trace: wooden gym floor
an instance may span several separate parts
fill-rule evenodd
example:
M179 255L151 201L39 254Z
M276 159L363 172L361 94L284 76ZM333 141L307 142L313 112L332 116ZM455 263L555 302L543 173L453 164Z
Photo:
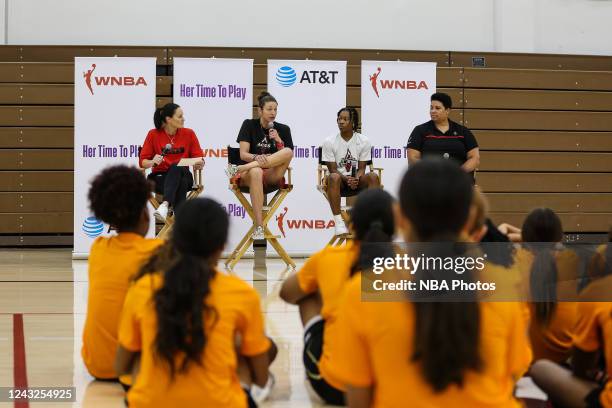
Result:
M0 387L9 387L26 382L29 387L76 387L77 403L32 403L36 407L123 407L123 394L120 385L94 381L87 372L80 358L81 334L85 318L87 295L87 261L71 260L71 250L0 250ZM297 307L285 304L278 296L281 282L290 273L280 259L265 259L262 254L253 259L246 259L239 262L234 273L254 286L261 297L268 335L272 337L279 347L279 354L271 369L276 378L276 386L264 407L312 407L321 405L306 383L302 361L302 330ZM0 402L0 407L14 407L14 403ZM303 264L304 259L297 259L298 267Z
M82 328L84 324L87 300L87 260L72 260L70 249L32 250L0 250L0 388L26 384L30 387L76 387L76 403L30 403L37 407L124 407L122 388L117 384L95 381L87 372L80 358ZM277 296L282 282L290 272L280 259L267 258L257 253L255 259L242 259L233 271L236 275L253 285L260 295L265 316L267 333L278 344L279 354L271 369L276 378L276 385L263 408L285 408L319 407L323 406L305 380L302 359L302 328L297 307L285 303ZM516 395L540 400L546 398L529 379L523 379L518 383ZM0 401L0 408L17 407L24 408L28 405ZM298 268L304 263L304 259L295 259Z

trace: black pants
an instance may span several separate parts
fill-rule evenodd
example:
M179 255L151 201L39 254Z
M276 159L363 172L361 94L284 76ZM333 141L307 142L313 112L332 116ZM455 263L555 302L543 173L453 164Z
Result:
M176 210L181 203L185 201L187 193L192 190L193 184L193 176L189 170L188 167L172 165L166 173L152 173L147 177L155 182L155 192L159 194L163 194L165 200Z

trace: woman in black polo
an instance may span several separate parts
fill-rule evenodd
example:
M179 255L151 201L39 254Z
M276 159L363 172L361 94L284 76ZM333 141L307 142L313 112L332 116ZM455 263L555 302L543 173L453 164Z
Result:
M474 172L479 164L479 150L477 141L469 129L448 119L452 104L450 96L444 93L434 93L431 97L430 114L431 120L415 127L408 140L407 149L408 165L414 164L422 158L430 156L438 156L449 159L454 159L461 165L462 169L474 177Z

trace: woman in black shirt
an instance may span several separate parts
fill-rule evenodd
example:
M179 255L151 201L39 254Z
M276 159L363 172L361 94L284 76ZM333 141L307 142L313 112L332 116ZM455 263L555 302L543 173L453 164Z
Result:
M272 95L263 91L258 98L259 119L248 119L243 122L236 141L240 144L240 159L247 163L239 166L230 165L226 172L230 178L238 177L241 186L248 186L255 217L255 229L252 236L254 240L264 239L263 220L262 212L264 197L264 185L272 186L281 182L293 156L293 145L289 126L274 121L277 114L277 101Z
M431 120L415 127L411 134L407 144L407 153L409 165L417 162L422 158L430 156L440 156L444 158L451 158L459 162L463 170L472 175L478 166L480 158L478 144L472 132L467 128L448 119L452 105L452 101L449 95L442 93L434 93L431 97L430 114Z

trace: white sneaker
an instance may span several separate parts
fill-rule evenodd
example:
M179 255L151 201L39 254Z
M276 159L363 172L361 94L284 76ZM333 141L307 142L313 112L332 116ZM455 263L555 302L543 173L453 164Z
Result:
M228 178L230 178L230 179L234 177L238 174L238 166L233 164L229 164L227 168L226 167L225 172Z
M154 216L157 220L161 222L165 222L168 214L169 208L169 206L167 202L163 202L154 212Z
M265 239L265 235L264 230L262 226L258 226L254 231L252 234L251 238L254 240L263 240Z
M269 373L268 380L265 386L261 388L255 384L252 385L250 392L251 396L256 403L259 404L263 402L267 399L275 385L275 379L272 373Z
M342 222L338 223L335 224L335 235L337 236L341 235L345 235L349 233L349 232L343 220Z

